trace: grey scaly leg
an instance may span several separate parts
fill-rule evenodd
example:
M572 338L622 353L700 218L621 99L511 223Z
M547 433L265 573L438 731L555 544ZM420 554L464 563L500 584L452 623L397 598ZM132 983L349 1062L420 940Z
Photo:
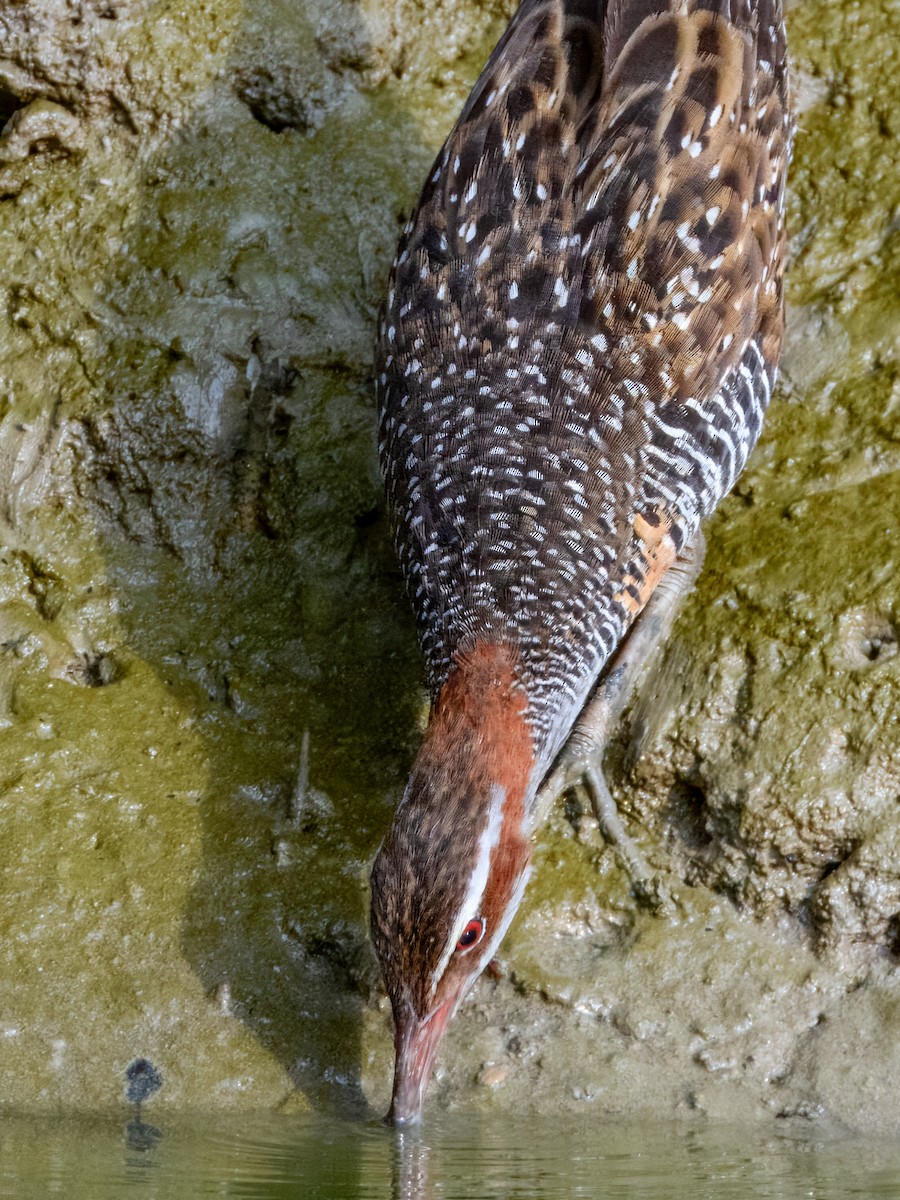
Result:
M550 802L569 788L588 790L601 830L606 838L616 849L633 883L637 896L659 903L652 870L626 831L602 772L602 762L612 728L633 691L642 669L654 652L667 638L682 601L699 574L705 554L705 537L699 531L693 543L683 551L661 580L615 655L577 721L556 767L542 786L543 799Z

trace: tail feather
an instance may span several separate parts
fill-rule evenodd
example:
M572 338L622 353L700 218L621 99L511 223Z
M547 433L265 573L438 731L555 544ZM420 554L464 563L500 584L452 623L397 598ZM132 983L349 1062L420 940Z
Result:
M603 37L607 0L523 0L510 25L495 48L458 121L458 129L483 115L490 101L500 96L506 119L516 124L532 113L558 112L569 117L594 105L601 91L604 54Z

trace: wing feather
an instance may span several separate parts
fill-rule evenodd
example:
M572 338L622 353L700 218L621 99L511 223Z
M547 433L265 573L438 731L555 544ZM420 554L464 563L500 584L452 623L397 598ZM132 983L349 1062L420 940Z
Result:
M553 726L553 706L578 703L675 553L733 483L755 441L772 386L782 335L783 187L791 133L780 3L762 0L523 0L438 156L401 243L390 284L379 347L380 446L402 563L413 592L434 689L440 688L455 654L475 637L513 637L520 652L521 670L545 728Z

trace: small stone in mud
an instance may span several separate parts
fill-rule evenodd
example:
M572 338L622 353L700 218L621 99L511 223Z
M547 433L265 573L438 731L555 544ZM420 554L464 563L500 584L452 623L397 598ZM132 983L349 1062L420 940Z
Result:
M506 1082L508 1075L508 1068L502 1065L496 1064L486 1064L482 1069L479 1076L479 1082L482 1086L491 1088L499 1086Z
M151 1095L161 1088L163 1081L161 1073L146 1059L140 1058L133 1061L127 1068L125 1073L127 1082L126 1093L126 1099L131 1103L140 1105Z

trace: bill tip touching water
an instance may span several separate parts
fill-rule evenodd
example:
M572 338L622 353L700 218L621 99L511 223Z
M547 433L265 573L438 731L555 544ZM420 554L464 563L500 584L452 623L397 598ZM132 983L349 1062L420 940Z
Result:
M432 693L430 724L372 873L372 935L393 1009L396 1061L390 1120L417 1121L442 1035L468 990L495 952L521 901L530 868L531 839L559 788L585 775L606 832L621 830L621 849L635 876L644 872L619 823L600 769L600 755L625 684L668 626L676 599L694 578L702 556L700 523L731 488L759 434L781 350L784 181L792 134L781 4L773 0L523 0L433 166L394 261L378 344L380 451L400 559L414 605Z

